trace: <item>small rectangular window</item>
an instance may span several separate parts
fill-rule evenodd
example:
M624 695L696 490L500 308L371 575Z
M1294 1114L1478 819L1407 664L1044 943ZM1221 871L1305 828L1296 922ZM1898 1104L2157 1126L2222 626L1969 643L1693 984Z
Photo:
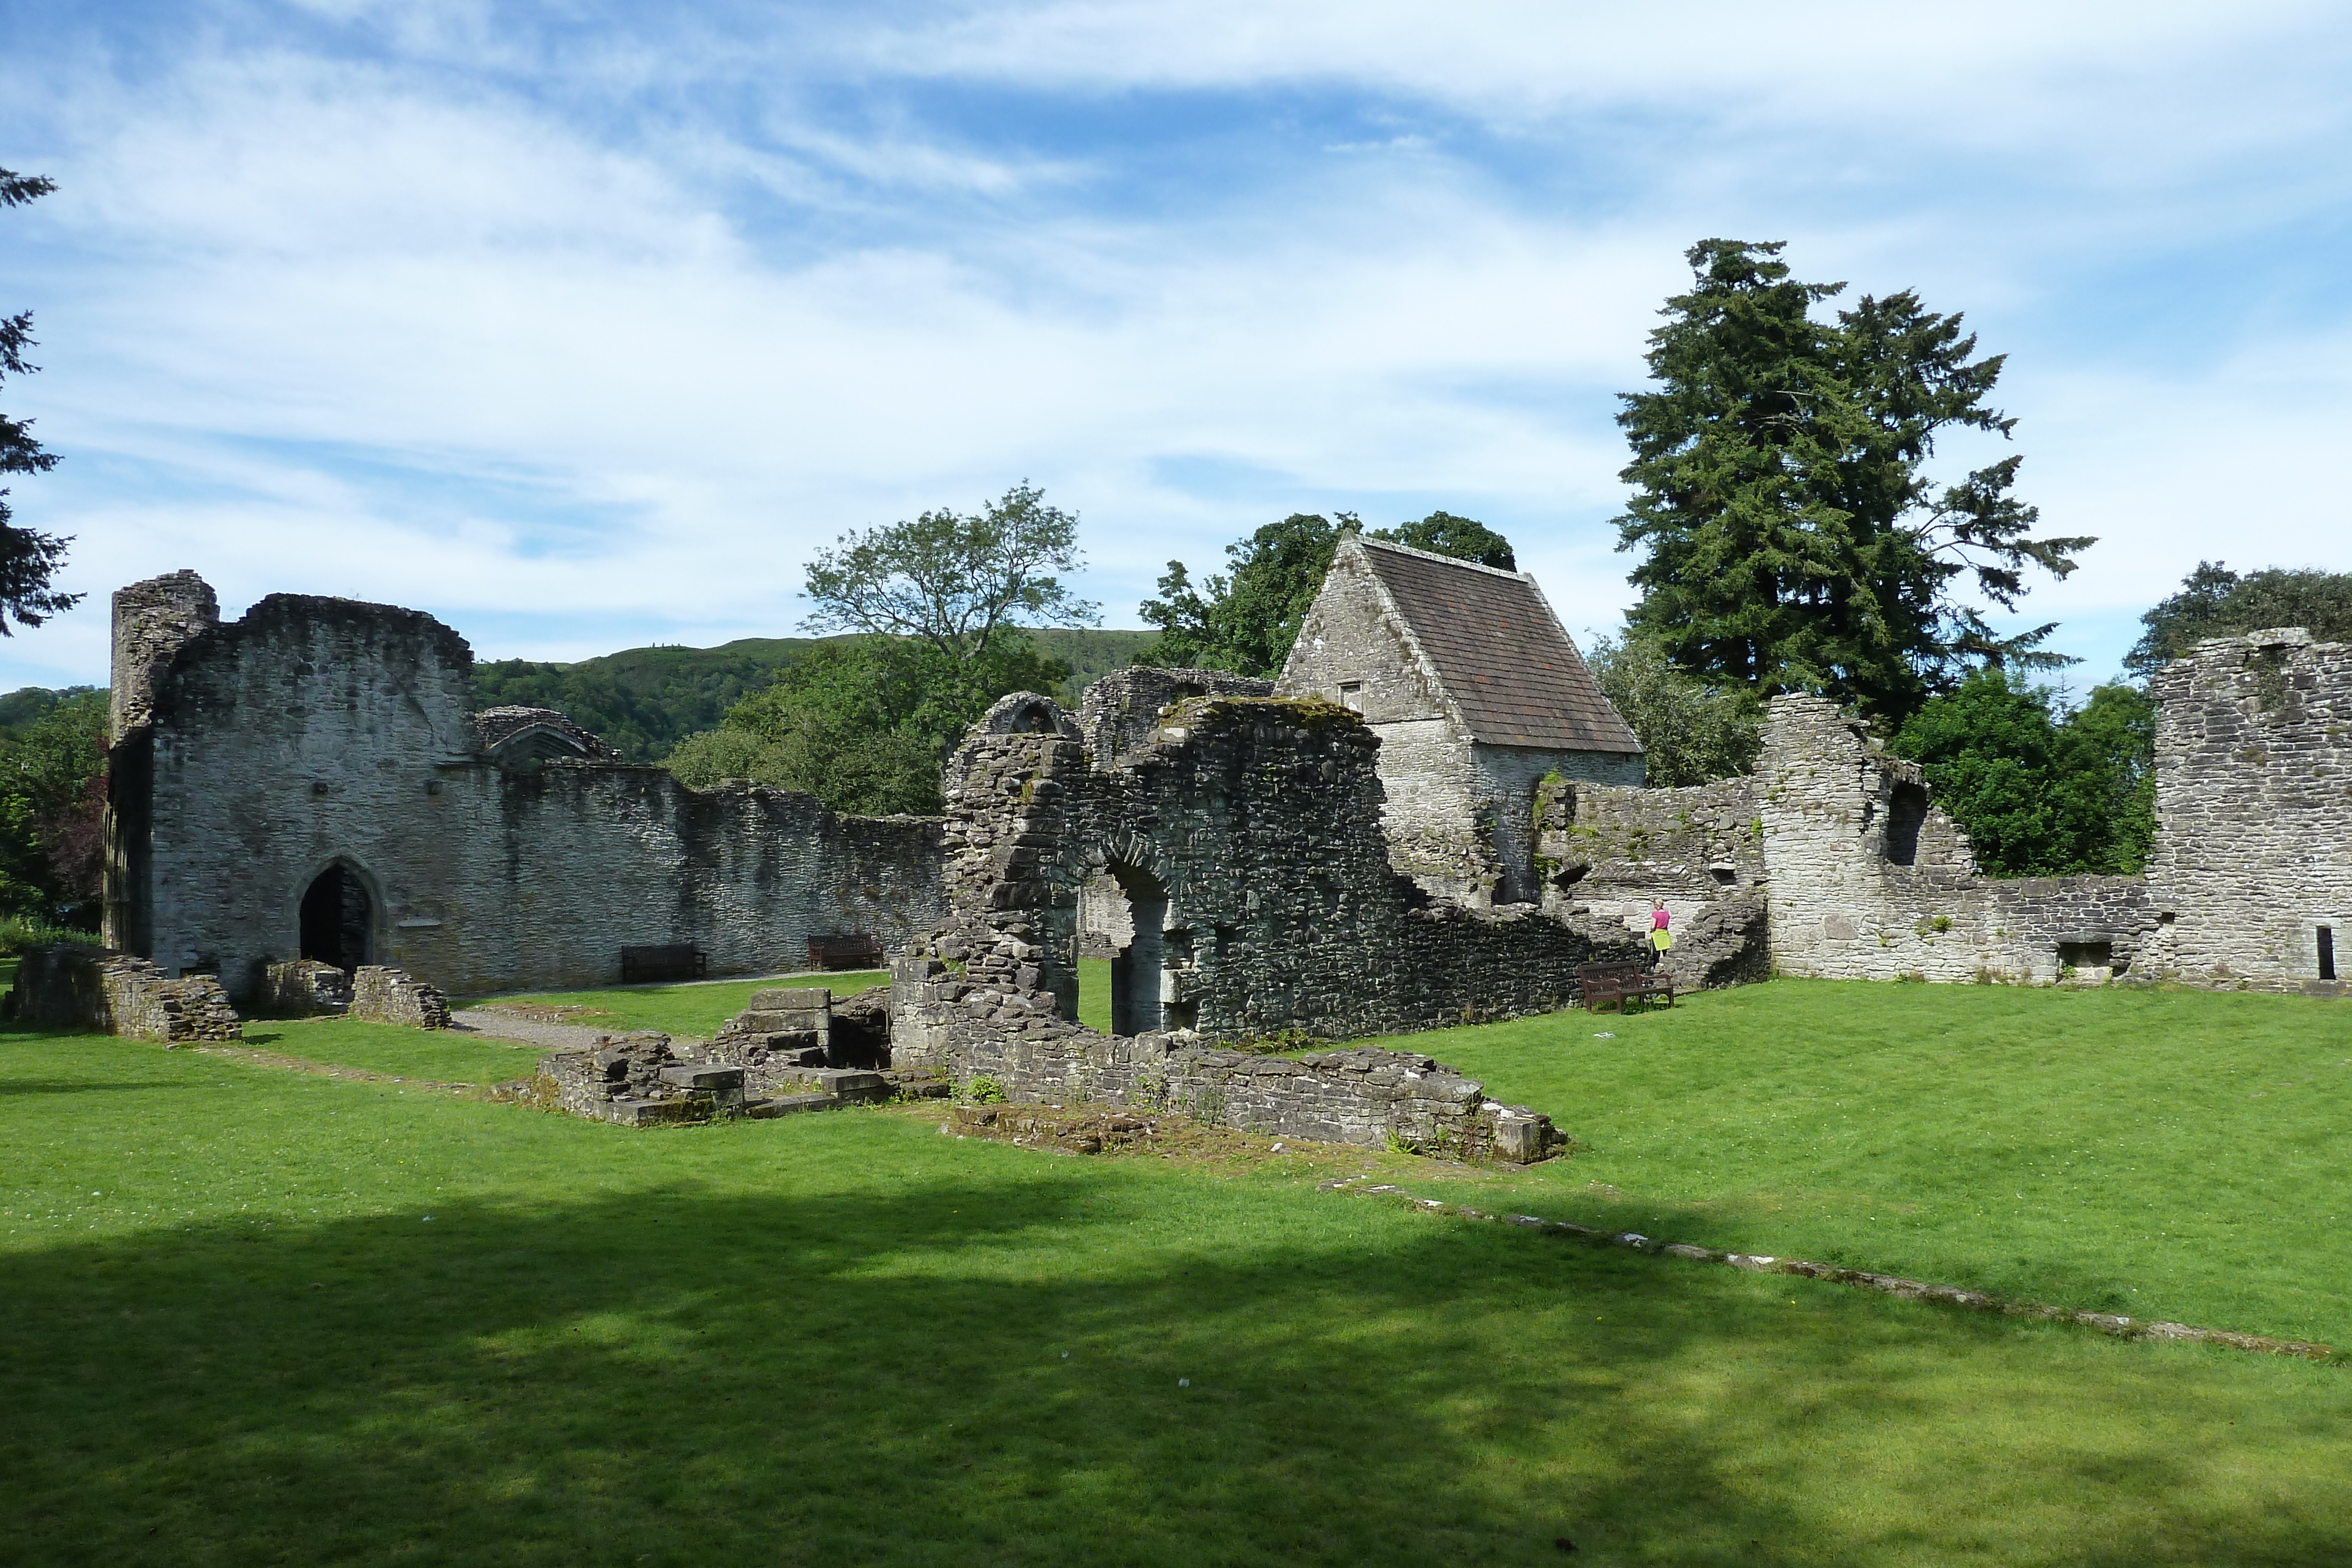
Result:
M1350 709L1360 713L1363 711L1360 682L1344 682L1339 685L1340 702Z
M2335 956L2332 926L2321 925L2316 928L2318 978L2325 980L2334 980L2336 977Z

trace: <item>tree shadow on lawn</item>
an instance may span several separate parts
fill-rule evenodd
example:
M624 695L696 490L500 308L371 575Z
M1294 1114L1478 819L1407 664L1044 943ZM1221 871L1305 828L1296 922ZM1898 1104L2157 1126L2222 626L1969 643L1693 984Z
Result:
M1213 1250L1139 1249L1121 1228L1151 1225L1173 1187L993 1173L992 1183L809 1197L719 1196L692 1186L551 1208L465 1204L297 1228L225 1225L19 1254L0 1288L10 1414L0 1444L18 1560L65 1563L301 1561L1150 1563L1556 1561L1564 1537L1591 1563L1998 1562L2288 1563L2352 1553L2338 1392L2276 1416L2281 1376L2327 1376L1938 1313L1800 1281L1720 1275L1492 1227L1373 1211L1371 1199L1296 1195L1300 1204L1363 1204L1362 1242L1311 1213L1317 1242L1241 1237Z

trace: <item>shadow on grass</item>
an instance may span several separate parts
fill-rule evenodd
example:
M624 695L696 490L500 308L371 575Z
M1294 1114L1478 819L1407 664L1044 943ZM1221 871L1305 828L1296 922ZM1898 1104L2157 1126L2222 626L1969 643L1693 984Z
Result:
M0 1079L0 1096L47 1094L78 1094L134 1091L177 1091L185 1088L184 1084L174 1081L127 1082L107 1082Z
M999 1175L991 1184L787 1198L675 1188L553 1208L465 1204L297 1228L221 1225L18 1256L2 1283L12 1547L24 1562L920 1563L1560 1561L1555 1540L1575 1540L1586 1563L1998 1562L2288 1563L2352 1552L2342 1482L2299 1501L2278 1493L2308 1455L2284 1456L2258 1498L2224 1496L2197 1441L2147 1439L2137 1415L2162 1401L2177 1435L2261 1411L2262 1388L2181 1379L2153 1357L2081 1353L2077 1342L1782 1283L1768 1304L1758 1283L1445 1221L1363 1245L1239 1242L1207 1252L1104 1245L1118 1227L1151 1227L1168 1184L1120 1187ZM2084 1510L2102 1507L2115 1527L2083 1534ZM2037 1385L2030 1374L2054 1353L2065 1373Z

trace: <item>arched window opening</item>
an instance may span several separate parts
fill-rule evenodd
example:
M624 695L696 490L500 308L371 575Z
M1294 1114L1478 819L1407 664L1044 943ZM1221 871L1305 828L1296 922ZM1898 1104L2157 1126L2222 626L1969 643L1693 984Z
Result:
M1131 1036L1158 1030L1162 1027L1166 978L1168 894L1158 879L1141 869L1114 862L1108 869L1125 899L1132 936L1111 959L1111 1034Z
M348 971L370 962L373 918L373 900L361 878L340 862L321 872L313 881L302 898L299 914L300 956L327 963Z
M1889 863L1909 866L1916 863L1919 836L1927 813L1928 801L1926 789L1918 784L1905 782L1895 785L1885 832L1885 857Z

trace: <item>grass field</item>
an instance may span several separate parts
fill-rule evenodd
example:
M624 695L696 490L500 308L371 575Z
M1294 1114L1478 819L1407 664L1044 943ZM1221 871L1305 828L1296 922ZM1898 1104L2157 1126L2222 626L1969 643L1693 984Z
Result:
M746 1009L754 991L775 987L824 986L843 998L888 980L883 971L841 972L797 978L714 982L663 987L645 987L498 998L499 1004L578 1009L578 1014L566 1019L588 1027L626 1030L657 1030L677 1036L709 1039L727 1020Z
M1412 1045L1480 1077L1492 1096L1543 1109L1586 1146L1577 1155L1506 1182L1540 1212L1734 1249L1809 1257L2063 1304L2352 1346L2352 1009L2330 1000L2180 990L2056 990L1786 980L1699 997L1623 1019L1575 1012L1412 1037Z
M2305 1197L2327 1158L2321 1042L2343 1042L2337 1014L2277 999L1776 984L1620 1024L1576 1015L1415 1040L1510 1096L1546 1103L1591 1147L1536 1173L1470 1174L1396 1155L1318 1153L1246 1160L1080 1159L938 1136L934 1113L897 1108L641 1134L392 1084L336 1081L110 1039L0 1034L0 1463L12 1505L0 1563L1362 1563L2302 1564L2352 1560L2352 1370L2100 1336L1573 1244L1315 1190L1316 1179L1374 1167L1421 1190L1508 1186L1555 1214L1657 1214L1662 1232L1757 1225L1836 1245L1910 1239L1969 1256L1954 1188L1991 1169L2051 1205L2066 1190L2052 1151L2097 1147L2118 1196L2169 1190L2175 1214L2223 1212L2243 1250L2300 1251L2304 1273L2343 1275ZM348 1023L310 1023L263 1048L331 1060L401 1049ZM2075 1197L2076 1239L2103 1271L2129 1252ZM1990 1228L2042 1269L2067 1230ZM2041 1142L2008 1076L2030 1067L2047 1079ZM2269 1115L2292 1062L2310 1103ZM1918 1225L1871 1221L1906 1190ZM2135 1134L2151 1100L2169 1121Z

